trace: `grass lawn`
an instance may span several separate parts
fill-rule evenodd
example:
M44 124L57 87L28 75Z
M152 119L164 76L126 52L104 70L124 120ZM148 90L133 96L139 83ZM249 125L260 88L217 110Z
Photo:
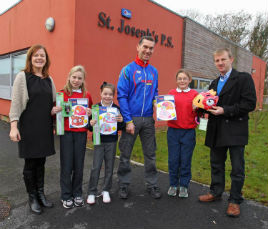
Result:
M268 130L267 126L268 120L268 112L264 112L265 117L263 121L259 124L256 132L254 132L254 125L253 118L250 119L249 126L250 124L249 130L250 132L249 143L246 147L245 152L246 178L243 190L243 195L245 198L255 200L264 204L268 205L268 154ZM210 184L210 172L209 151L208 147L204 146L205 136L205 132L203 131L197 130L196 146L194 152L192 160L192 180L205 184ZM157 131L156 135L157 147L157 168L164 171L168 171L168 154L167 149L166 130L162 129ZM132 155L132 160L143 163L143 157L140 140L138 138L135 144ZM226 191L230 191L230 173L231 169L229 155L226 162Z

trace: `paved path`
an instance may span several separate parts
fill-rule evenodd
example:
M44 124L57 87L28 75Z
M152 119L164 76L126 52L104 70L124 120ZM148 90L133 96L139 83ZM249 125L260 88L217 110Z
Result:
M190 186L190 195L188 199L172 198L167 196L166 192L168 188L168 175L164 173L159 173L159 184L164 196L159 200L154 200L145 192L143 176L143 167L136 165L132 166L133 181L131 187L131 195L129 199L125 200L118 199L117 194L117 178L115 173L114 178L114 184L111 195L112 203L108 204L103 203L101 197L97 198L97 203L93 206L86 205L80 208L74 208L70 210L63 208L59 199L60 195L59 180L59 149L58 138L56 138L56 143L57 155L48 158L46 165L46 192L50 200L54 201L55 207L52 209L45 209L44 213L40 215L34 215L30 213L27 203L27 197L22 178L22 172L23 160L17 157L17 144L10 142L8 135L10 126L6 123L0 120L0 198L8 199L11 204L11 209L10 216L0 223L0 229L26 229L30 228L39 229L61 228L68 229L105 228L133 228L137 229L144 228L191 228L195 229L204 228L219 228L268 229L268 208L261 205L255 202L246 200L241 206L241 214L240 218L231 218L226 216L225 213L227 206L227 194L223 194L223 200L216 202L204 204L197 201L198 195L208 192L208 187L192 182ZM86 154L84 176L84 184L83 186L85 198L87 188L92 158L92 150L87 150ZM119 162L117 159L115 168ZM99 181L102 183L103 179Z

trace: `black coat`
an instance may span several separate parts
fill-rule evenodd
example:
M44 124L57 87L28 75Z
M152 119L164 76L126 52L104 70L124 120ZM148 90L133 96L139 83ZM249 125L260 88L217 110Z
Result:
M248 141L248 120L249 118L248 113L254 110L256 106L256 94L254 82L250 74L243 72L239 72L233 69L231 73L229 78L222 89L219 95L219 100L217 106L223 107L225 114L216 116L209 114L209 118L207 128L206 136L205 145L211 147L234 146L238 145L241 146L247 145ZM213 81L208 89L214 89L216 92L219 79L219 77Z

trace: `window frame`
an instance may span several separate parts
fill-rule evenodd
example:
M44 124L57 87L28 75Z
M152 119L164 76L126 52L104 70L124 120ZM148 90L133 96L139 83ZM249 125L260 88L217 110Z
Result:
M14 73L14 58L17 56L26 54L28 49L23 49L25 50L22 50L14 52L1 55L0 56L0 60L7 59L9 59L10 68L9 71L9 85L4 85L0 84L0 88L4 89L9 90L7 93L1 93L1 89L0 92L0 99L2 99L11 100L13 85L14 80L17 73ZM26 55L25 57L25 63L26 61ZM4 92L4 90L2 91Z
M192 82L193 80L197 80L197 88L191 88L193 89L199 92L199 93L207 90L204 89L201 89L200 86L200 81L205 81L209 82L210 85L211 83L213 80L214 79L210 79L198 77L193 76L192 78Z

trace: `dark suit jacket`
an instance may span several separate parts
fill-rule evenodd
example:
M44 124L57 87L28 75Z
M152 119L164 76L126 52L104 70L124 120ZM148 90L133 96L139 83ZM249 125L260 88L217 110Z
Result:
M254 82L250 74L243 72L239 72L233 69L231 73L229 78L222 89L219 95L219 100L216 106L220 106L224 108L224 114L216 116L209 114L209 117L206 135L205 145L211 147L236 146L236 145L243 146L248 143L248 120L249 118L248 113L254 110L256 106L256 94ZM211 83L211 84L209 89L213 89L217 92L217 88L219 77Z

